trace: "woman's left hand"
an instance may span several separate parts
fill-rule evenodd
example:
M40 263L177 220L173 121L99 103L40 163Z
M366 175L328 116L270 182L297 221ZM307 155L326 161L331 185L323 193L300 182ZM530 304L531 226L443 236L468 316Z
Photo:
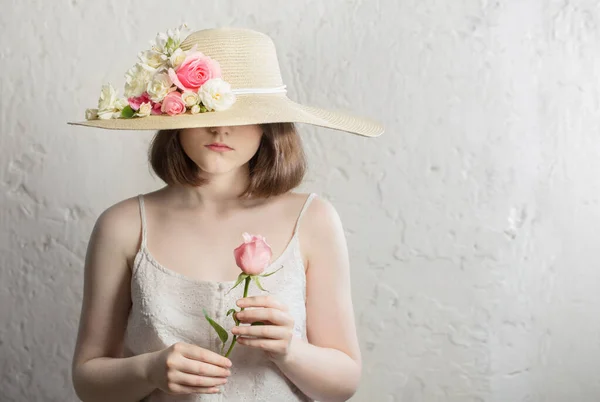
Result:
M264 350L271 359L278 360L283 360L288 356L293 336L294 320L290 313L287 305L278 300L271 295L267 296L253 296L240 299L236 302L238 306L246 309L235 314L240 323L251 323L259 321L264 323L264 325L247 326L236 326L232 329L232 333L238 336L236 341L243 345L258 348ZM247 307L254 307L248 311ZM257 338L248 338L250 336Z

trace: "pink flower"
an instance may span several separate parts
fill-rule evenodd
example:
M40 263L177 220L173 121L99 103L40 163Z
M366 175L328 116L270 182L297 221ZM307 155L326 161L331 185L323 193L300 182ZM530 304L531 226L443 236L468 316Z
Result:
M241 245L234 250L234 254L237 266L245 273L249 275L259 275L266 269L269 264L272 254L270 246L266 243L266 239L262 236L258 235L251 235L247 233L243 233L244 241Z
M160 103L156 103L152 102L152 107L151 114L155 114L158 115L162 114L161 107L162 109L162 104Z
M175 85L183 91L188 91L197 92L200 87L207 81L213 78L221 78L221 70L218 62L198 51L191 51L186 57L184 61L180 64L176 71L171 68L168 69L168 74Z
M138 111L142 103L150 103L152 107L151 114L159 115L162 114L161 107L162 107L161 103L157 103L153 101L149 98L149 94L147 92L143 92L139 97L132 97L128 98L128 102L130 106L134 111Z
M139 97L132 97L128 98L128 102L131 108L136 111L139 110L140 107L142 103L147 103L151 102L151 101L147 92L143 92Z
M181 93L178 91L173 91L166 95L162 102L161 107L161 112L166 113L172 116L178 114L184 113L186 110L186 106L184 102L181 97Z

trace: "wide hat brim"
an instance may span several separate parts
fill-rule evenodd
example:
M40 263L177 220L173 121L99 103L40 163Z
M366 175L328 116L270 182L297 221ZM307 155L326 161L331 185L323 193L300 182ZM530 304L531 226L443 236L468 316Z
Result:
M110 119L98 119L82 121L71 121L67 124L118 130L158 130L242 125L285 122L304 123L346 132L367 137L376 137L384 133L384 127L376 121L365 117L359 117L345 111L330 110L303 105L291 100L284 94L242 94L236 95L236 102L226 110L192 114L189 111L183 114L170 116L165 114L142 117Z

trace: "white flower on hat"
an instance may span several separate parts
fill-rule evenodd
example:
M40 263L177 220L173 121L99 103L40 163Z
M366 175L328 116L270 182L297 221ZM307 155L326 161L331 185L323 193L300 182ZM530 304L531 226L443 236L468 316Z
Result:
M156 70L156 69L147 64L141 63L137 63L129 69L125 75L126 81L124 93L127 98L132 97L139 97L146 89Z
M100 119L111 119L116 109L116 105L118 100L116 91L114 87L109 83L102 86L101 93L98 102L98 106L97 117Z
M98 102L98 109L90 109L86 110L86 117L104 119L118 118L120 115L122 110L129 105L127 99L122 97L118 99L116 89L109 83L102 86L101 93Z
M119 98L115 100L114 107L117 111L121 111L124 108L129 105L127 98Z
M98 109L101 110L114 109L114 105L117 98L117 94L115 88L109 83L102 85L100 96L98 100Z
M148 84L146 90L151 100L158 103L161 102L168 93L176 90L176 87L174 86L172 81L167 73L157 73Z
M189 91L184 91L182 94L182 99L186 105L186 106L190 108L199 103L200 99L199 95L195 92Z
M177 48L173 54L168 58L171 67L176 70L182 62L186 59L187 53L182 50L181 48Z
M139 109L138 110L135 114L135 116L142 117L146 117L150 115L152 110L152 106L150 102L146 102L141 104Z
M201 112L201 110L200 105L196 104L197 105L193 105L190 110L192 114L197 114Z
M221 78L213 78L204 83L199 90L198 94L201 101L208 111L220 111L228 109L236 100L235 95L231 90L230 84Z
M138 53L138 59L140 60L141 64L145 64L157 70L167 69L167 62L168 58L163 54L159 52L152 50L147 50Z
M183 23L180 27L173 29L167 30L167 33L158 33L155 40L150 42L152 49L156 52L161 53L167 56L171 56L181 44L181 33L188 28L186 23Z
M85 117L87 120L91 120L98 119L98 109L86 109L85 113Z
M102 120L112 119L115 113L114 109L101 109L103 110L98 110L98 119L104 119Z

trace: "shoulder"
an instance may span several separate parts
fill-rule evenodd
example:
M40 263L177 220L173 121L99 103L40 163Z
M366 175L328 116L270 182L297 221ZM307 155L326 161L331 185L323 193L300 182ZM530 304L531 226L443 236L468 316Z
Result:
M319 223L326 225L334 223L340 219L338 212L332 203L325 198L321 197L318 193L306 192L290 192L287 194L289 202L287 204L289 208L297 213L301 208L305 207L303 214L303 225L308 225L312 222L319 226ZM312 193L312 198L307 206L305 205ZM319 220L322 222L314 222Z
M300 236L307 249L308 258L316 253L318 249L335 244L339 246L345 247L345 237L341 217L333 203L315 192L309 205L305 208L300 229ZM310 193L305 193L300 196L305 201Z
M129 255L137 249L141 239L141 219L138 196L136 195L118 202L108 207L100 213L95 223L92 235L95 241L100 241L110 246L116 251L120 251L127 255Z
M331 201L315 193L310 203L303 214L305 214L306 226L309 226L313 232L323 230L329 231L341 228L341 219L339 213ZM304 198L305 198L310 194L307 193Z

